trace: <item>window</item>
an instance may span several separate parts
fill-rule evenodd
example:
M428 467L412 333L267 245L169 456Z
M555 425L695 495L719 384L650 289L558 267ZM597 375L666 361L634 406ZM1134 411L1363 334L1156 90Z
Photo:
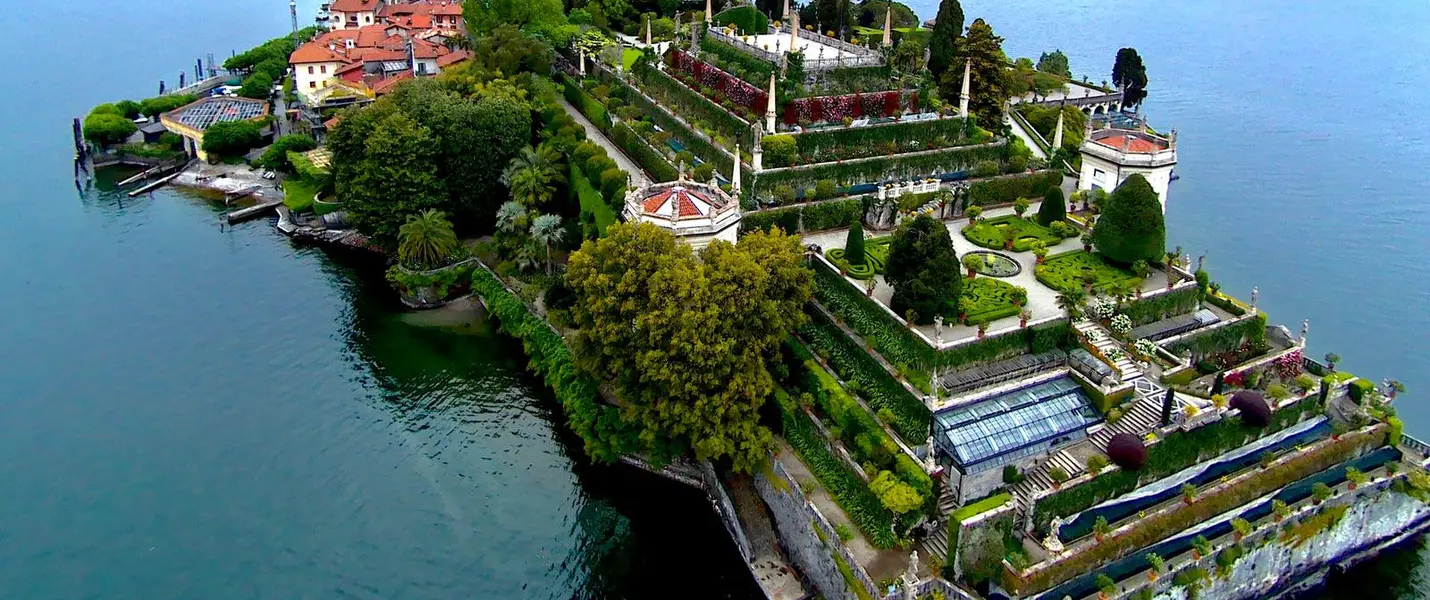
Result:
M310 64L307 68L308 75L309 74L313 74L314 72L314 67Z
M327 72L327 66L325 65L321 65L320 67L321 73L326 74Z
M1106 177L1106 172L1100 169L1093 169L1093 180L1100 182L1104 181Z
M316 82L314 81L309 81L309 88L312 89L316 88Z

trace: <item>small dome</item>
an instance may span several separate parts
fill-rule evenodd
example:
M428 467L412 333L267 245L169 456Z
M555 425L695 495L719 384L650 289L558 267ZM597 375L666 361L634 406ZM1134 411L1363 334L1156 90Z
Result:
M1260 392L1248 390L1242 390L1233 394L1228 404L1229 408L1239 410L1243 424L1255 427L1265 427L1269 422L1271 410Z
M1147 457L1145 446L1142 440L1131 434L1123 432L1114 435L1107 444L1107 453L1113 463L1125 470L1138 470L1146 463Z

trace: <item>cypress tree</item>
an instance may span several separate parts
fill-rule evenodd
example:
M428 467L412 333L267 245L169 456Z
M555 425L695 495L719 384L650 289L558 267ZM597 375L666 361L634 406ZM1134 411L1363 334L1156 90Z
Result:
M1165 260L1165 223L1160 202L1156 193L1142 175L1134 174L1127 178L1109 197L1102 215L1096 222L1093 233L1093 239L1098 251L1112 261L1124 264L1131 264L1139 260L1158 262Z
M1066 208L1064 196L1060 187L1051 185L1045 194L1037 216L1037 222L1044 226L1049 226L1053 223L1063 221L1066 217Z
M957 39L963 34L964 24L964 14L958 0L941 0L932 33L928 43L930 54L928 65L930 71L934 77L934 81L939 81L943 74L953 63ZM951 100L957 102L955 95ZM947 103L951 98L944 98Z
M932 323L935 316L953 317L957 315L962 281L962 272L946 226L942 222L921 214L912 221L901 226L894 235L884 278L894 289L891 305L896 314L903 315L910 309L916 313L916 322L920 324Z
M847 235L845 249L845 259L852 265L862 265L866 263L864 240L861 221L856 219L852 225Z

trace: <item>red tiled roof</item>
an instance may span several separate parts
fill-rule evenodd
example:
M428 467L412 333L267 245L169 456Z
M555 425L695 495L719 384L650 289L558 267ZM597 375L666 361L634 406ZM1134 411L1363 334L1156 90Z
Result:
M468 51L462 49L457 51L451 52L438 58L437 62L438 68L445 68L452 65L464 62L471 59L473 55Z
M1116 149L1121 150L1127 145L1127 152L1134 153L1143 153L1152 154L1167 149L1161 145L1134 135L1122 134L1115 134L1096 139L1097 143Z
M290 64L297 64L331 62L347 62L346 58L332 49L326 44L314 41L302 45L290 55Z
M356 70L361 70L364 64L360 61L356 61L341 67L334 74L341 75Z
M382 25L369 25L358 29L358 34L355 43L358 47L371 47L378 46L381 42L389 37L386 31L386 27Z
M676 214L680 218L706 216L723 204L723 200L715 200L701 190L682 185L669 188L660 191L645 200L642 205L644 212L666 216ZM669 209L665 208L670 204L674 204Z
M410 71L401 71L394 75L385 79L378 81L370 86L375 95L381 96L391 91L393 87L402 81L414 77Z
M334 12L352 12L373 11L377 9L379 5L378 0L335 0L330 7L330 10Z

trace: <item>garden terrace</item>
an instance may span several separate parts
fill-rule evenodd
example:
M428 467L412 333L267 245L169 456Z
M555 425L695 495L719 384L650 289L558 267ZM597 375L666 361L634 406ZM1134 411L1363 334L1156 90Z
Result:
M663 152L677 154L681 151L688 151L701 162L713 165L715 174L722 177L733 172L734 155L720 144L726 142L695 130L694 126L655 101L642 90L632 86L609 71L601 69L599 75L602 82L610 86L612 97L622 99L628 106L616 110L626 118L634 117L640 121L652 123L652 129L641 128L635 131L652 146Z
M924 178L949 174L961 174L981 162L1003 160L1005 153L1006 140L999 139L988 143L884 156L878 156L789 167L768 169L755 174L751 187L755 196L767 201L776 198L775 190L780 187L802 188L820 180L830 180L842 187Z
M788 134L789 140L777 135L766 135L762 144L765 164L774 168L867 157L979 144L989 142L993 137L985 132L973 136L968 130L969 121L952 117L930 119L908 120L868 125L814 129Z
M843 381L858 382L861 393L880 420L889 425L906 443L919 444L926 438L931 417L930 412L911 387L897 380L888 367L849 337L841 327L833 322L820 310L810 310L811 322L799 330L799 336Z
M840 271L856 279L866 280L872 278L877 274L883 274L887 263L890 245L893 238L888 236L865 240L865 256L862 264L852 264L845 258L845 249L837 248L826 251L827 258L838 267Z
M663 72L646 62L638 62L632 70L638 81L643 92L663 105L670 107L693 123L705 123L721 137L737 141L744 147L750 147L750 123L670 75ZM692 129L700 129L697 124Z
M1020 594L1032 594L1093 571L1114 560L1133 553L1169 536L1207 522L1217 516L1329 469L1328 475L1334 477L1335 467L1384 445L1387 437L1384 425L1377 425L1348 435L1339 440L1327 439L1274 461L1265 468L1246 471L1200 492L1192 504L1176 501L1166 503L1130 524L1113 531L1103 540L1084 539L1068 546L1063 553L1022 570L1005 572L1005 587ZM1392 457L1374 456L1381 464Z
M747 122L753 122L758 116L765 113L769 99L768 94L759 87L732 75L712 65L706 63L678 49L672 49L665 55L665 59L673 71L675 77L706 98L738 116Z
M854 120L867 119L881 119L897 117L906 110L911 113L918 113L919 107L917 91L903 92L892 90L864 93L858 93L832 96L797 98L786 103L782 118L784 124L805 126L810 124L827 123L845 123L846 118L851 125Z
M863 202L861 198L855 197L807 203L780 208L749 211L742 214L741 233L758 230L768 232L772 227L778 226L788 233L817 231L848 227L863 215Z
M775 33L746 36L742 39L737 39L713 29L708 32L721 40L764 60L776 63L783 54L793 51L802 53L804 57L804 69L808 73L854 67L865 67L880 66L884 64L883 58L878 52L814 32L799 29L792 49L790 34L791 24L782 24L781 28ZM735 45L731 40L741 43Z
M1131 339L1146 339L1155 341L1175 336L1219 323L1221 319L1215 312L1205 309L1201 309L1189 314L1184 314L1157 321L1134 328L1127 336Z
M1143 294L1166 288L1166 272L1154 270L1138 286L1138 276L1131 271L1108 262L1100 254L1079 250L1048 255L1042 264L1035 267L1034 271L1038 281L1049 288L1064 293L1085 290L1085 276L1090 273L1093 277L1092 291L1105 295L1121 289L1140 289Z

